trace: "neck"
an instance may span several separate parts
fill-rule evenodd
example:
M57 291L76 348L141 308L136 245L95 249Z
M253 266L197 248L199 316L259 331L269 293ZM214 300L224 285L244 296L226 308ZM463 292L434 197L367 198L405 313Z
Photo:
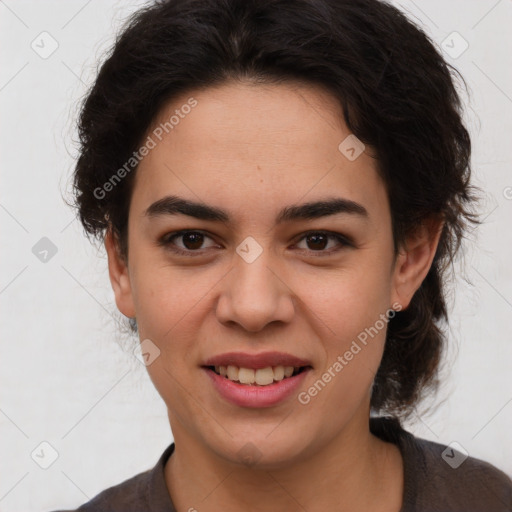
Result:
M245 509L268 512L306 510L310 512L332 510L352 512L372 510L378 512L398 512L401 508L403 489L403 468L400 452L395 445L382 441L369 432L369 414L351 423L334 438L327 442L319 440L319 449L311 456L299 460L288 466L269 470L232 463L214 453L179 425L172 425L175 441L175 450L165 466L165 479L175 507L180 511L197 510L203 512L223 510L229 512Z

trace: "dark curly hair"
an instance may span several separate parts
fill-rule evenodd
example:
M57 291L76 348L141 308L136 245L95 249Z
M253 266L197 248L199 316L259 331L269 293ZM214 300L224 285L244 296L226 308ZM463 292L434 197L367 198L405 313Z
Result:
M128 21L108 55L82 105L79 122L80 152L74 175L74 202L87 235L102 238L107 230L113 231L123 257L128 258L127 223L135 167L105 193L104 186L138 149L161 108L177 95L234 80L251 80L257 83L296 81L326 88L341 104L347 126L374 154L389 197L395 252L402 246L407 236L430 218L444 219L444 226L431 269L406 310L398 312L389 322L383 358L373 385L371 409L404 419L427 391L437 389L439 367L446 337L441 324L448 320L445 293L446 271L460 247L466 228L479 222L473 207L476 188L469 184L471 140L462 120L461 101L454 84L458 71L445 61L426 34L396 8L379 0L170 0L157 2L136 12Z

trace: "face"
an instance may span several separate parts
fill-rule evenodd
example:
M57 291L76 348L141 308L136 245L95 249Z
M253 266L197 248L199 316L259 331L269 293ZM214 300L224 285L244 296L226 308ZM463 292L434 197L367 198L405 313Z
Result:
M367 427L371 386L382 356L389 309L405 308L429 267L433 255L426 244L394 258L390 210L386 191L368 147L359 157L349 140L339 147L350 134L336 100L321 89L297 84L257 85L230 83L191 93L174 100L162 110L148 134L155 143L137 169L129 212L127 264L117 256L111 239L107 238L110 274L120 312L137 319L140 336L158 355L146 369L167 406L173 435L203 448L227 461L237 462L245 452L270 468L312 455L348 432ZM270 386L235 383L208 367L232 366L231 378L274 382ZM301 373L283 379L281 367L291 366ZM174 115L171 128L161 128Z

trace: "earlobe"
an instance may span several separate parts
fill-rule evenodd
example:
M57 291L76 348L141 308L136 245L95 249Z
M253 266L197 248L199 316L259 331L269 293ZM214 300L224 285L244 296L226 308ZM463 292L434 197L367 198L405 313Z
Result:
M117 307L122 314L130 318L135 318L135 309L132 294L132 290L129 272L128 271L128 265L124 258L120 255L119 245L115 236L110 228L105 235L104 242L108 258L109 277L114 293Z
M392 303L397 302L402 305L402 309L406 309L409 305L414 293L418 290L430 269L438 246L444 223L438 220L429 220L420 226L415 233L406 240L405 246L400 251L397 257L394 271L393 282L393 286Z

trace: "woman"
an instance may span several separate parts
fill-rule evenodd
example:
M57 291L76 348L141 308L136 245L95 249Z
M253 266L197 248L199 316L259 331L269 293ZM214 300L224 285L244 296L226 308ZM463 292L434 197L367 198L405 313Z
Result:
M512 509L512 482L504 472L453 447L416 438L400 426L425 394L434 392L445 335L441 323L448 318L445 300L446 271L469 224L476 224L470 180L470 143L450 69L424 33L393 7L377 0L174 0L156 3L137 12L116 43L84 103L79 124L82 146L75 173L76 203L85 231L104 240L116 303L140 338L142 356L154 385L165 402L174 439L154 468L108 489L76 510L85 511L297 511L503 511Z

